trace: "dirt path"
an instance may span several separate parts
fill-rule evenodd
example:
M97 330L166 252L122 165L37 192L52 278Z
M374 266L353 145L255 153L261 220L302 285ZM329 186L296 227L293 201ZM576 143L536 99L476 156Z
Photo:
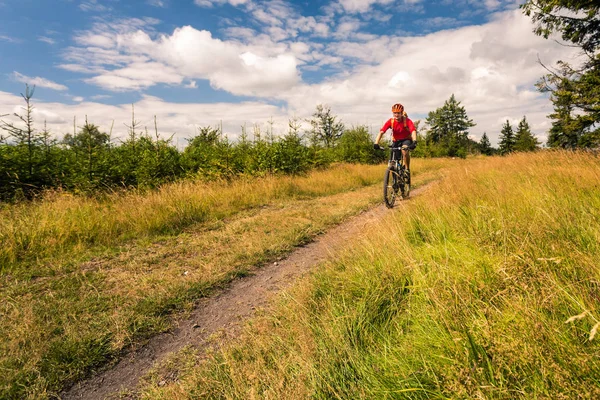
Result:
M255 310L267 306L270 297L291 284L299 277L316 265L324 261L331 255L343 249L347 240L362 233L366 225L378 220L390 211L381 205L350 219L316 238L314 242L299 248L281 261L267 265L255 271L253 275L236 280L218 294L200 301L196 308L187 319L179 321L176 327L167 333L158 335L150 340L147 345L126 355L112 368L76 385L61 395L63 400L78 399L96 399L117 398L120 392L134 390L139 380L143 376L157 363L170 354L190 345L202 349L207 347L211 334L222 333L226 337L235 337L247 319L252 316ZM419 195L428 185L413 191L411 196ZM404 207L406 202L397 202L395 209Z

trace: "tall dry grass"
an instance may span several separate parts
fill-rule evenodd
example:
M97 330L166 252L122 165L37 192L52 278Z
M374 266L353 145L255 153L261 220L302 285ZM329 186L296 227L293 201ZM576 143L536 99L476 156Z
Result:
M242 179L231 182L217 182L207 183L184 181L167 185L156 191L144 193L129 192L109 195L101 199L87 198L59 192L49 192L41 201L4 207L0 212L0 262L2 272L13 268L16 264L46 258L67 252L72 255L94 246L113 246L130 239L177 233L192 224L221 219L242 210L261 206L275 201L296 198L310 198L338 193L378 182L381 166L340 165L330 170L314 172L304 177L282 176Z
M198 299L266 262L279 258L331 226L381 201L381 181L384 167L341 165L327 171L315 172L305 177L274 177L221 184L180 183L163 187L159 192L119 194L102 199L80 198L62 194L52 194L44 201L5 208L2 212L2 235L3 266L0 278L0 398L54 398L65 385L77 381L116 357L126 348L170 327L173 315L188 311ZM414 171L417 184L434 176L445 162L425 161Z
M449 171L445 179L423 195L408 202L357 241L344 256L328 264L281 299L276 311L251 322L240 341L200 362L189 352L168 367L179 375L177 382L165 382L164 371L159 368L149 376L141 398L289 399L302 398L331 399L438 399L443 398L528 399L592 399L600 397L600 337L596 336L600 318L600 158L589 153L543 152L467 161Z

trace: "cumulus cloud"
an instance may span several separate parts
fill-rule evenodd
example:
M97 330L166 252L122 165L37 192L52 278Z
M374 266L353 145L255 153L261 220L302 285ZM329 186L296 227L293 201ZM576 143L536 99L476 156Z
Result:
M78 33L75 46L66 50L61 68L89 75L85 82L113 91L140 90L159 84L177 85L194 89L197 80L207 80L213 88L241 96L253 96L286 105L288 110L274 109L264 104L248 103L235 107L237 111L250 106L254 120L265 121L272 115L283 117L295 114L303 118L310 117L318 103L326 103L348 124L372 124L375 131L389 115L389 106L399 101L405 104L411 117L422 120L431 111L439 107L454 93L478 125L470 132L479 138L485 130L494 144L505 118L519 119L526 114L535 134L543 135L549 126L546 116L551 110L551 104L545 96L535 91L534 84L545 72L537 60L538 56L549 66L559 59L570 59L574 50L534 36L530 19L515 10L498 12L485 24L449 29L419 36L378 36L360 31L366 21L355 16L302 16L285 1L239 2L253 19L255 25L229 26L219 38L209 31L186 26L161 34L153 30L158 21L145 19L129 20L115 23L101 22L88 31ZM516 6L514 1L487 1L461 0L474 8L502 10ZM362 10L384 2L346 0L335 4L355 10ZM310 83L301 78L312 71L319 71L319 77ZM217 119L229 119L228 104L213 109L224 113ZM436 20L449 26L460 23L456 20ZM147 98L145 104L161 104L160 99ZM211 5L224 4L224 1L210 1ZM420 1L412 1L411 5L420 6Z
M54 90L61 91L69 90L67 86L57 83L41 77L30 77L22 74L18 72L14 71L12 75L13 79L19 82L26 83L33 86L47 88Z
M372 5L377 4L390 4L395 0L339 0L339 3L346 12L354 13L357 12L365 12L369 10Z
M61 65L66 69L92 73L97 75L85 81L106 89L118 91L143 89L160 83L180 85L185 79L208 79L214 88L225 90L238 95L269 95L292 88L298 81L297 61L293 53L283 51L287 46L279 46L279 54L273 54L274 46L245 45L235 41L225 41L212 37L211 32L185 26L177 29L170 35L153 36L141 29L123 32L99 28L79 35L76 40L88 47L70 48L66 56L71 63Z
M389 6L391 5L397 9L407 10L411 10L414 12L420 12L421 8L417 5L424 0L337 0L331 7L332 11L351 13L365 13L371 10L374 5Z
M135 104L135 118L141 125L152 129L154 125L154 116L156 116L160 135L164 138L173 136L173 143L181 148L187 143L187 139L195 135L198 127L223 125L224 134L234 141L241 133L242 126L246 126L250 138L255 125L264 132L271 116L275 124L274 128L276 132L284 132L287 127L288 117L286 112L279 107L259 102L247 102L235 104L227 103L178 103L168 102L152 96L145 96ZM132 111L131 104L122 104L110 105L95 101L83 101L77 104L38 101L34 95L34 126L41 127L45 120L53 136L59 138L73 131L73 115L76 119L77 126L81 126L87 116L88 121L99 126L101 130L107 132L114 126L112 133L113 140L118 141L127 137L127 129L124 124L130 124ZM0 91L0 109L22 113L23 98L12 94ZM19 124L19 121L8 116L2 119ZM75 97L74 101L84 100ZM97 100L102 96L94 96Z
M560 59L570 59L575 51L535 36L529 19L516 10L498 14L487 24L437 32L424 36L401 39L381 38L360 44L348 42L338 45L336 51L346 59L353 54L360 54L360 49L377 49L370 54L364 51L365 62L350 72L322 83L301 86L283 96L293 111L300 115L308 115L317 103L327 103L347 122L364 123L377 121L377 125L388 117L390 105L399 101L405 104L410 115L415 118L425 118L428 112L440 107L454 93L478 125L471 131L479 137L485 130L493 143L497 140L501 125L508 114L517 120L526 115L536 134L543 135L549 126L545 116L552 110L548 98L535 90L534 84L545 72L537 60L538 55L548 65Z

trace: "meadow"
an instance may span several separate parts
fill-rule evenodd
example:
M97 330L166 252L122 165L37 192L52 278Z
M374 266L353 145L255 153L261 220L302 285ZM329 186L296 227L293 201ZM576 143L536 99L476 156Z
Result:
M250 321L239 339L205 356L187 348L150 372L139 394L143 399L451 399L595 399L600 397L600 213L600 157L589 153L546 151L461 161L445 171L444 178L421 195L400 204L384 219L348 245L348 250L279 296L273 310Z
M201 297L205 297L237 277L252 273L253 269L283 256L328 228L380 202L384 166L338 164L326 170L314 171L303 176L276 176L240 178L235 180L207 182L183 181L165 185L154 191L133 191L88 197L53 191L47 192L40 200L5 205L0 210L0 369L0 398L53 398L64 388L118 359L123 352L140 345L152 335L168 330L177 318L185 315ZM437 179L451 160L425 160L414 167L416 186Z

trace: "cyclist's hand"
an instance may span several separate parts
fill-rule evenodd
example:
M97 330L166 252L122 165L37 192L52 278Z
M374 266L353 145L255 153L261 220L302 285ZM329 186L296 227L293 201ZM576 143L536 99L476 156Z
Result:
M409 147L410 150L414 150L415 149L417 145L417 141L415 140L414 140Z
M375 143L374 142L373 147L376 150L382 150L382 148L379 144Z

